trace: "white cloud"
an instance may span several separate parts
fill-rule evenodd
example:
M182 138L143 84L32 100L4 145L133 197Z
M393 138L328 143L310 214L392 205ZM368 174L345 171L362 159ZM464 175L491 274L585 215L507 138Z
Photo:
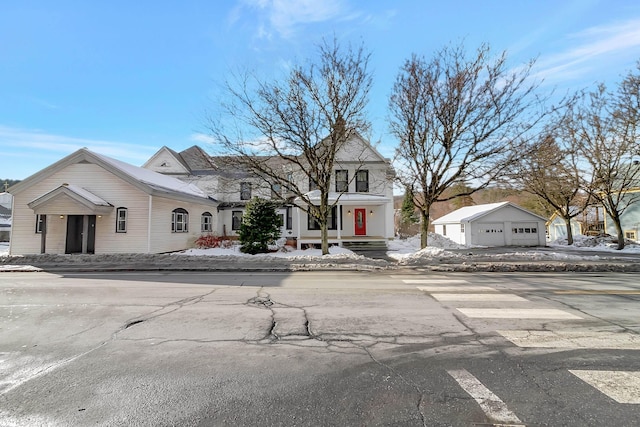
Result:
M260 11L262 19L267 23L259 25L259 37L268 39L272 37L273 32L277 33L280 37L287 38L293 36L297 27L302 24L317 23L339 18L346 16L347 8L343 0L324 0L320 1L314 0L243 0L245 5ZM237 9L233 14L237 14ZM234 16L235 21L238 16Z
M53 134L44 132L40 130L16 128L0 125L0 141L2 141L2 155L17 158L46 158L53 162L81 148L85 147L93 151L128 162L136 164L144 163L156 151L153 147L110 141L81 138Z
M586 76L595 69L599 68L609 70L614 69L615 65L613 61L620 62L633 63L640 53L640 19L634 19L628 21L588 28L581 32L569 36L568 40L576 44L572 47L558 54L541 57L537 64L537 76L554 81L563 81ZM622 74L628 70L620 68L617 73Z
M201 133L194 133L190 135L190 140L200 143L213 144L217 141L212 137L208 135Z

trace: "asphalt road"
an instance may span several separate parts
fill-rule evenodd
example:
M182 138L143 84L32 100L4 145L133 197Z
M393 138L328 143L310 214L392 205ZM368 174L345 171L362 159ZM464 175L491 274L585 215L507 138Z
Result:
M130 273L0 273L0 426L232 426L242 425L281 426L355 425L440 426L520 425L533 426L637 426L640 415L640 286L637 274L537 273L435 273L410 270L387 272L217 273L134 272Z

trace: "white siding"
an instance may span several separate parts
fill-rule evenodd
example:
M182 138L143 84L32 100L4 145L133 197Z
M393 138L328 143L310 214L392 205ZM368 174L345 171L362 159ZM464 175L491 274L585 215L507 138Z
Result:
M132 252L146 252L147 230L147 201L146 194L130 184L117 177L110 172L95 164L79 163L70 166L46 178L16 195L14 218L14 231L11 248L11 254L23 254L40 253L41 235L35 233L35 213L26 204L65 183L78 185L114 205L113 211L96 218L96 234L95 253ZM66 240L66 214L91 214L85 208L81 208L79 204L65 196L48 205L54 208L47 210L47 230L46 253L64 253ZM128 211L127 233L115 233L115 211L117 207L126 207ZM52 209L58 211L52 213Z
M151 231L151 253L160 253L177 251L194 247L196 239L202 235L201 228L201 217L203 212L210 212L213 216L213 230L217 230L217 216L215 207L202 204L192 203L157 197L153 197L152 202ZM188 232L171 232L172 218L172 211L178 208L185 209L188 213Z
M206 211L212 213L213 227L215 231L217 224L216 207L206 204L188 203L157 197L153 198L153 213L152 236L149 240L149 198L148 194L97 165L85 163L71 165L16 194L11 252L13 255L41 253L41 234L35 233L35 213L26 204L65 183L78 185L113 205L112 212L96 216L95 254L118 253L158 253L186 249L194 246L195 239L201 235L201 214ZM46 205L47 220L46 253L65 253L67 216L71 214L90 215L91 211L64 195ZM171 233L171 211L179 206L189 211L189 233ZM127 208L127 226L126 233L116 233L116 210L120 207Z

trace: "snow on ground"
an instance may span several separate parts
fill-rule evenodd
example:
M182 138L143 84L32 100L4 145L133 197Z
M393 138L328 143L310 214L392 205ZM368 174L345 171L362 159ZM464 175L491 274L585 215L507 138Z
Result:
M448 263L457 264L480 261L499 263L537 261L597 261L616 254L640 254L640 245L631 242L621 251L616 250L612 238L575 236L573 245L567 246L565 241L559 240L548 244L548 248L529 248L525 249L503 248L489 248L485 251L477 248L466 248L440 235L430 233L428 237L428 246L420 250L420 236L389 241L387 256L394 259L401 265L411 265ZM365 257L347 249L336 246L330 247L330 254L323 257L319 249L296 250L288 247L266 254L252 255L241 253L238 244L230 248L192 249L164 255L135 254L85 255L33 255L41 263L83 264L89 262L101 263L144 264L172 264L172 260L178 263L178 257L188 257L193 262L197 262L197 257L216 257L222 262L237 262L242 265L253 266L270 265L294 262L318 264L334 263L360 265ZM2 271L12 271L23 270L26 266L7 264L21 264L8 257L9 245L5 242L0 242L0 258L5 258L6 264L2 265ZM33 261L25 259L25 264Z
M331 246L329 249L329 255L322 256L322 251L319 249L313 249L297 250L286 247L284 247L276 251L264 254L251 255L240 252L239 245L235 245L229 248L192 249L187 250L175 253L175 255L196 256L239 256L244 257L248 261L252 259L268 257L285 258L296 260L307 261L319 258L326 259L351 259L355 260L364 258L363 256L355 254L353 251L337 246Z
M626 241L624 249L620 251L616 249L617 244L613 242L613 238L611 237L591 236L577 235L573 237L573 245L567 246L567 238L561 238L547 244L549 246L555 248L570 248L575 250L594 251L602 251L622 253L640 253L640 245L632 241Z

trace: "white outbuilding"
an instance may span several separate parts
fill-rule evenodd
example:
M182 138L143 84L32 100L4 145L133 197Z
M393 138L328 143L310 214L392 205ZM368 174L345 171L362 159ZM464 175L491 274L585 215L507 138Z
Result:
M545 246L546 241L545 230L546 219L522 208L510 202L497 203L469 206L461 208L433 221L436 233L442 235L459 244L469 246Z

